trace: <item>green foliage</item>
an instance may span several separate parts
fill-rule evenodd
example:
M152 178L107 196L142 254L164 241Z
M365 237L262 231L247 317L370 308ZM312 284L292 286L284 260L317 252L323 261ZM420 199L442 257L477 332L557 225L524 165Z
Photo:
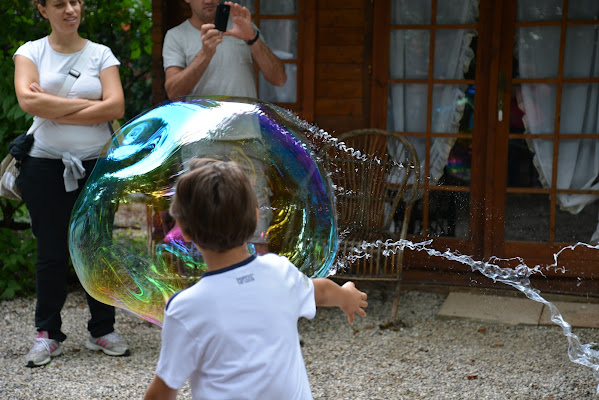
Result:
M152 27L151 8L151 0L85 0L85 16L79 30L81 35L95 42L108 45L121 63L120 74L125 94L126 108L124 122L151 107L151 31ZM8 144L19 134L27 130L32 122L32 116L23 112L18 104L14 89L14 64L12 58L18 47L28 41L39 39L50 33L49 23L41 17L31 0L0 0L0 7L0 100L0 161L8 153ZM20 245L35 243L33 237L25 238L19 233L1 228L22 229L23 221L27 222L26 211L22 203L0 198L0 260L0 296L8 297L29 292L28 286L23 286L23 281L14 277L12 281L4 279L19 265L23 267L22 271L31 271L18 263L30 261L33 269L34 259L15 254L15 240L19 241ZM14 238L10 240L11 231Z
M152 60L151 56L152 46L151 33L152 27L151 0L114 0L110 1L92 0L85 0L85 17L80 28L81 35L99 43L109 46L115 55L121 62L120 73L125 93L126 107L125 121L131 119L140 113L151 107L151 73Z
M3 261L0 269L0 299L4 299L11 298L17 295L30 295L34 293L35 289L35 261L37 253L36 248L36 241L33 236L30 229L20 232L15 232L6 228L0 228L0 259Z

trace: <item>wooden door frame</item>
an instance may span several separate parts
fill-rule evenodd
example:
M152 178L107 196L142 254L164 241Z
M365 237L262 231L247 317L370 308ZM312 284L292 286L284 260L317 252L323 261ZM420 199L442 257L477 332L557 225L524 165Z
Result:
M502 135L504 129L509 129L509 109L511 90L505 82L503 96L499 90L500 74L505 74L504 79L511 77L512 67L511 63L502 62L502 56L509 46L509 55L512 51L513 43L502 38L513 37L514 23L504 23L504 16L509 14L510 2L518 0L501 0L492 5L487 1L481 2L486 4L493 16L492 21L489 25L491 40L491 49L489 61L488 96L486 100L489 104L486 130L491 134L487 142L494 144L486 148L485 156L486 160L486 176L489 178L485 180L484 237L483 256L487 259L491 256L504 253L504 229L505 213L497 212L498 209L505 208L505 188L507 177L506 169L496 168L498 161L497 154L506 155L508 151L508 143ZM500 101L504 102L501 108L504 117L502 121L498 121L499 105ZM492 35L493 32L500 32L500 35Z
M391 7L391 0L381 0L374 2L373 13L373 30L372 60L371 63L372 67L371 80L371 97L370 122L371 126L378 129L386 129L387 101L387 83L389 59L390 5Z

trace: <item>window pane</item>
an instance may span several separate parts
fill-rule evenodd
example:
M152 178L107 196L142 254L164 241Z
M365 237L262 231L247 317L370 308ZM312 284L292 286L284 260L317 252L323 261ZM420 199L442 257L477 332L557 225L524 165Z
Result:
M408 132L426 132L427 110L427 84L391 84L389 88L388 113L387 129L391 131Z
M430 36L430 31L426 30L393 30L390 35L389 66L391 79L426 79L428 75Z
M438 183L439 185L454 186L469 186L471 179L472 145L472 140L468 139L457 139L454 143L449 154L447 164L444 169L444 172ZM432 140L438 139L437 137Z
M555 120L556 96L557 86L554 84L548 84L540 83L538 84L522 84L520 88L520 93L517 93L519 105L523 114L522 116L527 132L537 134L553 133L555 130ZM562 112L562 118L564 117Z
M575 243L579 242L588 243L596 243L597 239L596 235L599 211L599 201L594 201L593 203L586 205L584 209L577 214L572 214L559 208L559 206L556 207L556 226L554 239L556 242L569 243Z
M260 29L264 36L265 42L278 57L282 59L293 59L297 58L298 51L297 32L297 20L285 19L278 19L274 20L261 20L260 25Z
M576 139L574 140L560 140L559 143L557 167L558 167L557 180L557 189L584 190L595 190L599 189L599 183L596 181L599 173L599 139ZM588 196L597 197L594 195L586 195L571 194L562 196L563 198L560 202L565 206L570 207L588 203Z
M470 100L466 95L467 85L452 85L436 84L433 88L433 101L431 119L431 131L437 133L458 133L463 119L466 107Z
M455 0L437 0L437 9L436 22L439 24L467 24L476 23L478 15L478 6L475 1Z
M599 25L581 25L577 26L571 26L567 27L566 43L564 61L564 77L569 78L594 78L599 77Z
M293 15L297 14L297 0L260 0L260 13L263 15Z
M508 193L506 197L505 234L505 240L516 241L533 242L537 241L546 242L549 238L550 199L546 194L516 194Z
M436 191L432 189L429 194L429 236L434 237L444 236L451 237L468 238L469 234L469 192Z
M473 129L474 115L474 107L475 85L469 85L466 91L463 99L460 101L464 103L464 108L461 119L460 118L459 131L461 133L466 133L471 134Z
M521 85L513 85L512 87L510 104L509 113L509 133L524 133L526 129L524 115L524 106L522 103Z
M522 27L516 29L516 48L517 52L519 76L526 79L545 78L556 78L558 73L560 34L561 28L552 26L536 26L534 27Z
M551 21L557 21L561 20L563 13L563 0L546 0L540 1L522 0L518 0L517 21L522 22Z
M599 20L599 2L596 0L569 0L568 7L568 19L573 20Z
M508 146L507 180L507 187L519 187L536 188L541 187L537 170L533 162L533 158L534 154L531 150L527 141L523 139L509 139Z
M586 133L595 134L599 133L599 83L578 83L574 84L564 84L561 104L560 133L565 134L575 134Z
M431 20L431 0L392 0L391 7L391 24L394 25L421 24L430 24Z
M476 36L476 31L472 30L454 29L441 29L436 31L435 40L434 71L434 77L437 79L464 79L464 73L470 69L470 65L475 58L475 54L472 48L472 39Z
M427 231L429 237L437 237L441 236L468 239L470 231L469 224L470 209L470 193L466 192L459 192L439 191L431 190L429 194L429 223ZM411 215L408 234L419 235L423 235L423 199L421 198L415 202ZM403 216L403 209L400 207L394 218L396 226L400 226Z
M553 165L553 152L554 144L552 139L527 139L527 145L528 145L533 157L533 163L535 167L539 182L546 188L550 186L552 181Z
M291 63L289 64L285 64L285 68L287 76L287 80L284 86L280 87L272 85L265 80L264 76L260 72L259 79L259 87L260 99L268 102L289 103L295 103L297 100L297 65Z
M250 12L253 16L255 11L254 6L254 0L234 0L233 2L241 5L249 9Z

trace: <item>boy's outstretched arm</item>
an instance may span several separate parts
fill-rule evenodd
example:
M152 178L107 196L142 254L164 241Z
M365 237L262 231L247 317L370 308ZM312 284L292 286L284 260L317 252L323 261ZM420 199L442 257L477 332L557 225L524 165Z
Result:
M156 375L153 381L152 381L147 390L144 397L144 400L176 400L177 394L178 391L167 386L161 378Z
M366 312L362 309L368 306L366 293L359 291L353 282L348 282L341 286L329 279L325 278L313 278L316 306L323 306L327 307L336 306L340 307L347 316L350 324L354 322L354 312L365 318Z

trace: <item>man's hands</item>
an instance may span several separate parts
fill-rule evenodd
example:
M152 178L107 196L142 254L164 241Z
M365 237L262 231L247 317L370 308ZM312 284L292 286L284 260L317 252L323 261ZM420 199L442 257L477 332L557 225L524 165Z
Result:
M224 2L231 7L229 15L233 22L233 28L223 33L216 29L214 23L205 23L200 26L202 44L202 48L187 67L172 66L165 69L165 89L170 99L190 94L203 75L215 54L217 47L222 43L223 35L234 37L247 42L255 38L256 33L252 24L251 12L246 8L231 2ZM267 81L276 86L283 86L287 80L284 63L266 46L262 40L258 41L250 47L252 60Z
M215 53L217 46L223 41L221 32L216 29L214 24L205 24L201 26L202 40L202 48L201 50L210 60Z
M234 25L232 30L228 30L223 33L223 35L236 37L237 38L246 41L252 40L255 36L255 32L252 25L251 14L247 8L235 3L229 1L224 3L230 6L230 16Z
M229 2L224 3L230 6L230 16L233 22L233 29L222 32L218 31L213 23L205 24L201 25L202 39L202 51L210 58L214 55L216 48L222 41L222 36L231 36L246 41L252 40L256 34L252 24L251 13L247 8L235 3Z

